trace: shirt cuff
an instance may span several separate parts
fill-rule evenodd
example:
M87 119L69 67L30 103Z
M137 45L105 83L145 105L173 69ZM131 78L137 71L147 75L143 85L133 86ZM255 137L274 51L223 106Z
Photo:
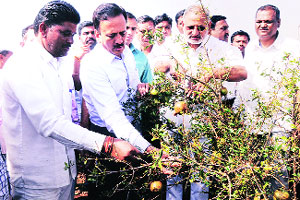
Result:
M138 135L134 141L133 140L131 144L137 148L137 149L143 153L145 152L145 151L151 144L145 139L140 135L139 136Z

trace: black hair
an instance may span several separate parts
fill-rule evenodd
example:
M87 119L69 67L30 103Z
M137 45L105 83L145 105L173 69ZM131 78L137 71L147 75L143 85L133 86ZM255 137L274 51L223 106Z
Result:
M231 37L231 43L233 43L234 37L238 35L242 35L247 37L248 39L248 43L250 41L250 37L248 33L242 30L240 30L235 32L234 32Z
M6 56L10 53L12 53L12 51L8 50L1 50L0 53L1 55Z
M127 18L132 19L133 19L137 20L135 16L131 13L130 12L126 12L127 16Z
M62 1L51 1L46 4L39 12L34 21L34 33L37 34L39 29L39 25L44 22L47 26L58 25L60 25L64 22L70 22L76 24L80 23L80 16L76 9L70 4L66 2Z
M140 16L137 20L138 23L145 23L150 21L155 25L154 19L148 15L142 15L144 16Z
M216 23L219 21L228 19L224 16L220 15L213 15L211 18L211 29L215 29Z
M108 18L115 17L120 16L118 15L123 15L126 21L127 21L127 15L125 10L121 7L114 3L104 3L97 7L93 14L93 22L95 29L99 30L100 23L101 21L108 20Z
M176 14L175 19L177 25L178 23L178 19L182 16L184 15L185 9L184 9L180 11Z
M167 21L171 26L172 28L172 18L170 18L165 12L164 14L156 16L154 20L155 24L156 25L164 21Z
M275 11L276 16L276 20L280 20L280 11L276 6L269 4L262 6L257 9L256 16L258 12L259 11L266 10L270 9L274 11Z
M86 27L93 26L93 22L91 21L84 21L80 23L78 27L78 34L81 35L81 33L82 29Z

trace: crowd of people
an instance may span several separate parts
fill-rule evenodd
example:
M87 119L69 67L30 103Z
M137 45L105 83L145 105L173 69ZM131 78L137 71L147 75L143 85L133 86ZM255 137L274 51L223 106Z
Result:
M142 96L149 92L149 84L155 80L155 72L159 71L171 76L177 73L182 73L201 78L201 82L189 85L190 95L195 95L195 91L200 91L204 82L208 82L213 78L222 80L224 85L228 90L227 98L233 106L244 102L248 111L254 110L256 105L249 102L252 87L265 91L272 86L271 80L261 77L261 72L271 70L271 66L281 67L281 58L288 52L296 58L300 58L300 46L298 41L287 38L280 34L279 29L281 22L279 9L271 4L258 8L255 18L255 28L259 40L252 40L245 31L241 30L232 34L229 42L230 31L225 16L219 15L210 16L208 10L199 4L192 5L178 12L175 19L179 34L172 34L173 19L165 13L154 18L147 15L137 17L113 3L105 3L98 6L94 11L92 20L81 22L79 14L73 6L63 1L50 1L41 9L31 25L25 28L22 33L23 39L21 43L22 48L15 52L6 50L0 51L1 87L1 143L2 157L0 157L0 197L8 200L10 195L13 199L73 199L77 175L75 149L83 149L98 154L104 153L117 159L123 160L144 153L160 150L143 136L139 127L132 123L133 118L124 114L122 104L138 91ZM209 188L201 182L196 182L191 186L190 199L208 199ZM173 184L179 176L169 180L165 199L182 199L182 186ZM287 136L291 131L289 124L277 124L272 131L272 137ZM275 180L273 184L274 191L283 185L288 189L288 176L283 173L280 184ZM165 116L179 124L183 121L181 115L173 116L167 112ZM201 62L212 66L209 71L199 68ZM76 32L78 33L78 45L72 46ZM174 159L164 152L162 159ZM173 172L169 169L163 169L163 173L168 174ZM219 59L224 59L224 63L220 64ZM186 48L183 54L183 44Z

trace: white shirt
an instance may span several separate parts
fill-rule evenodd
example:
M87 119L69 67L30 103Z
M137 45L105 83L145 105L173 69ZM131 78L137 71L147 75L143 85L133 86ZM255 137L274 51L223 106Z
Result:
M245 58L246 68L248 72L248 78L240 83L238 91L239 91L239 98L241 102L245 104L246 111L252 116L256 111L257 106L257 102L252 100L252 89L256 89L261 93L263 98L266 103L270 102L270 98L275 95L270 95L269 92L274 91L273 86L278 83L271 80L270 76L263 76L262 73L270 74L272 76L276 79L282 77L276 72L287 69L283 58L287 53L291 53L290 59L297 58L299 59L300 53L300 45L299 41L287 38L283 38L279 33L278 37L272 45L267 48L262 48L258 39L250 41L246 49ZM277 120L283 117L283 115L279 113L273 116L272 123L271 121L267 122L273 124L276 120L278 126L273 129L273 131L284 131L291 130L291 124L280 120ZM288 99L284 98L285 100L280 103L287 102L286 106L291 103ZM280 95L281 95L279 90L277 93L279 99L281 99ZM292 67L289 64L288 67ZM283 104L282 107L286 107Z
M35 189L56 188L64 186L69 184L71 177L74 179L76 175L76 166L74 148L83 148L94 151L100 151L104 140L105 136L90 131L72 123L71 118L71 91L73 87L71 78L65 76L62 71L63 59L61 58L57 59L53 57L39 44L34 42L15 53L13 57L7 61L4 71L2 92L3 94L3 122L4 136L7 148L8 166L12 184L14 184L18 187L25 187ZM66 163L71 168L65 169Z
M195 50L189 47L187 43L177 42L172 48L170 45L171 54L187 71L188 74L193 77L197 77L205 67L209 70L213 67L216 68L228 66L244 66L243 58L239 50L225 42L219 40L215 38L208 35L203 40L200 46ZM236 82L232 82L224 81L223 85L227 88L228 92L227 98L231 98L236 96ZM223 59L222 63L218 62Z
M81 64L80 73L80 78L83 90L83 96L86 102L87 107L89 111L91 123L101 127L106 127L108 131L112 132L119 138L126 140L140 150L143 151L150 145L134 127L131 123L132 117L125 115L121 104L127 101L130 97L129 88L132 89L132 95L134 95L137 89L137 85L140 83L137 69L135 65L134 57L130 49L126 46L123 53L121 55L122 59L121 59L107 51L102 45L97 45L92 52L88 53Z
M171 53L170 55L169 45L172 41L171 42L171 37L167 37L163 43L161 44L155 43L152 48L150 53L147 55L148 61L149 59L149 64L153 74L153 78L157 62L164 61L166 61L170 59Z
M217 68L227 66L244 66L242 55L238 49L228 44L213 37L206 36L203 41L201 45L195 50L188 46L188 44L183 41L175 41L172 46L169 42L168 45L170 53L183 68L187 70L187 74L193 77L199 77L199 73L201 76L201 71L205 68L211 69L212 67ZM186 128L190 126L191 115L181 115L173 116L173 111L163 108L162 111L165 112L165 117L172 120L177 125L184 123ZM236 93L236 82L230 82L224 81L222 84L226 87L228 91L227 98L235 97ZM221 59L224 60L223 64L218 63Z

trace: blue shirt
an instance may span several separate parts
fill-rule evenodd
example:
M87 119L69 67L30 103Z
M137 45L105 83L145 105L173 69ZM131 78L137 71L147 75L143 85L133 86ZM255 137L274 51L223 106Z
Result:
M148 83L152 82L153 79L151 69L146 56L143 52L135 48L133 44L130 44L129 46L134 56L136 63L136 67L138 70L139 77L141 82L144 83Z

